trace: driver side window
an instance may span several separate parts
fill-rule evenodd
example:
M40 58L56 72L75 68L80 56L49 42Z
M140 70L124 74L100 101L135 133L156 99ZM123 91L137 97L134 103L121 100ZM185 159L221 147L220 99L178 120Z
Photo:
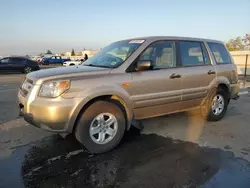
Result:
M175 43L172 41L162 41L151 44L140 56L139 59L142 60L151 60L153 65L153 69L162 69L176 67L176 60Z

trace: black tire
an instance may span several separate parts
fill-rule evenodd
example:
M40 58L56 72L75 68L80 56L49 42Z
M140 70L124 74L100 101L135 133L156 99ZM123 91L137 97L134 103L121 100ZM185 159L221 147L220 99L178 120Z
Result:
M126 122L124 114L121 108L119 108L116 104L111 101L97 101L91 105L81 114L76 126L75 132L75 136L78 141L83 145L84 145L86 149L93 153L102 153L107 152L115 148L120 142L124 134L126 125ZM112 140L105 144L98 144L93 141L90 135L89 131L91 124L91 123L100 113L109 113L115 116L116 119L118 123L118 128L116 133Z
M70 66L75 66L75 64L70 64Z
M33 71L33 68L28 66L26 66L23 71L24 74L27 74Z
M203 108L202 113L203 117L208 121L218 121L223 118L227 110L228 105L229 101L229 93L223 89L222 88L218 88L214 90L213 90L208 98L209 98L206 103L202 108ZM212 103L215 96L218 95L218 94L222 96L224 100L224 107L221 113L217 115L213 112L212 107Z

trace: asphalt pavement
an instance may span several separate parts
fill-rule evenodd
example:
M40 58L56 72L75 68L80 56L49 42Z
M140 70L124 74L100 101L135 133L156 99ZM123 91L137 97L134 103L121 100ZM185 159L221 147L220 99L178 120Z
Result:
M250 188L250 129L249 124L250 96L248 88L242 89L240 99L236 101L231 101L226 116L219 122L205 122L196 112L182 113L150 119L142 121L145 128L141 133L135 129L127 132L121 144L113 151L99 155L94 155L88 152L70 136L65 139L56 134L49 133L31 126L18 117L18 109L16 105L16 94L24 75L0 75L0 126L0 188L18 187L67 188L75 187L106 188L114 187L123 188L135 188L144 187L148 188L175 187L213 187L226 188L231 187Z
M0 123L3 123L17 118L19 112L17 106L17 94L18 88L19 88L22 81L25 77L23 74L13 74L11 75L0 75Z

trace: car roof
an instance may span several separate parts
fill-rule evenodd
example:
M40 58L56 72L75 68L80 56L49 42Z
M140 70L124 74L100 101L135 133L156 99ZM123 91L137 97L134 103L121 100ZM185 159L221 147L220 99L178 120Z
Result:
M212 42L217 43L223 43L222 41L210 39L202 38L185 37L175 36L150 36L146 37L139 37L127 39L128 40L146 40L150 42L152 42L162 40L178 40L195 41Z
M25 59L29 60L29 58L28 57L20 56L7 56L3 58L14 58Z

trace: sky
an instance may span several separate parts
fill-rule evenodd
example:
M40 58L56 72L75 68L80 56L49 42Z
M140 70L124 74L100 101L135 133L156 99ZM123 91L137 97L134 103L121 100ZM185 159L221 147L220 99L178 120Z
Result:
M164 0L0 0L0 55L17 55L36 54L45 52L49 49L53 52L60 52L71 51L72 47L76 51L85 49L99 49L114 41L135 37L152 36L180 36L210 38L224 41L250 33L250 0Z

